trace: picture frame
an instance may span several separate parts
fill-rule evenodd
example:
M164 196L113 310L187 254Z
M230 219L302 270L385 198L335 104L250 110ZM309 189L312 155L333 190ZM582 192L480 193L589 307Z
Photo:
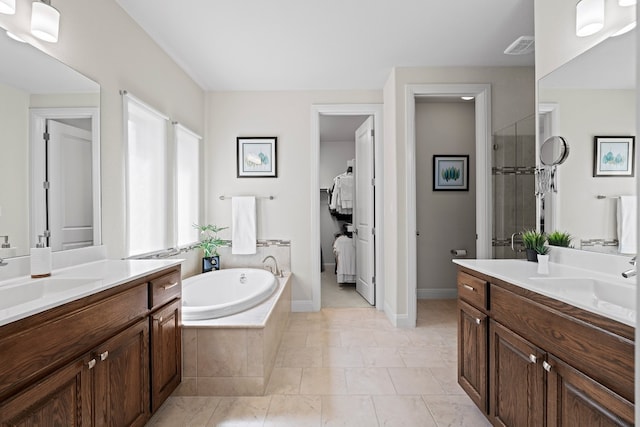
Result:
M469 155L433 155L433 191L469 191Z
M635 172L634 156L635 144L635 136L594 136L594 150L593 177L633 177Z
M237 178L273 178L277 177L277 137L237 137Z

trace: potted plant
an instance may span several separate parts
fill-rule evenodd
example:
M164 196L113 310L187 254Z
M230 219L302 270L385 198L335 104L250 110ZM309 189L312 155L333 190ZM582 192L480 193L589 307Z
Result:
M536 230L525 230L522 234L522 238L525 248L527 256L527 261L537 262L537 254L541 252L538 251L545 251L544 254L548 254L549 248L544 245L546 240L546 236Z
M225 244L225 240L218 237L217 233L229 227L219 227L216 225L209 224L203 225L194 224L193 226L199 230L201 238L196 247L203 249L202 268L202 273L220 269L220 263L218 251L219 247Z
M547 236L548 244L554 246L569 247L572 239L572 237L569 233L557 231L554 231Z

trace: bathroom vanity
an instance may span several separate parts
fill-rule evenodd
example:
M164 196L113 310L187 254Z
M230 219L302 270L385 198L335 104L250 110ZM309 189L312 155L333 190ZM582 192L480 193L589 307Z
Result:
M179 260L103 260L55 272L50 280L0 284L0 407L0 426L30 425L99 426L142 426L181 381L181 322L180 317L181 269ZM22 287L23 300L4 307L2 301L9 301L17 287Z
M551 263L549 272L538 273L538 264L519 260L456 260L459 270L457 279L458 295L458 383L495 426L617 426L634 424L634 357L635 285L598 275L586 277L584 270ZM612 286L613 293L602 288Z

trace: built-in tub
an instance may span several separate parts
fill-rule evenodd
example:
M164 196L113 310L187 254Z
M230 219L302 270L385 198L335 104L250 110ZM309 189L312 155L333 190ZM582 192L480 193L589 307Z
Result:
M278 286L278 282L272 273L266 270L251 268L233 268L209 272L188 278L183 281L182 302L182 320L196 320L213 319L239 313L257 305L266 300Z

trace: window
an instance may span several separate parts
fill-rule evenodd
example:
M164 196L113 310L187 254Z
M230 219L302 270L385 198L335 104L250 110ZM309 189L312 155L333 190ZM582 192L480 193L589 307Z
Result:
M174 129L176 160L176 184L175 188L176 200L176 243L178 247L183 247L198 241L199 237L198 232L192 225L199 223L200 211L200 170L199 166L200 160L200 137L180 125L174 125Z
M169 139L169 118L163 115L129 94L123 93L123 107L125 116L127 212L127 256L132 256L156 252L179 246L186 246L198 240L197 230L193 229L193 224L198 222L200 207L200 174L199 170L200 156L200 137L178 124L173 125L173 139Z

